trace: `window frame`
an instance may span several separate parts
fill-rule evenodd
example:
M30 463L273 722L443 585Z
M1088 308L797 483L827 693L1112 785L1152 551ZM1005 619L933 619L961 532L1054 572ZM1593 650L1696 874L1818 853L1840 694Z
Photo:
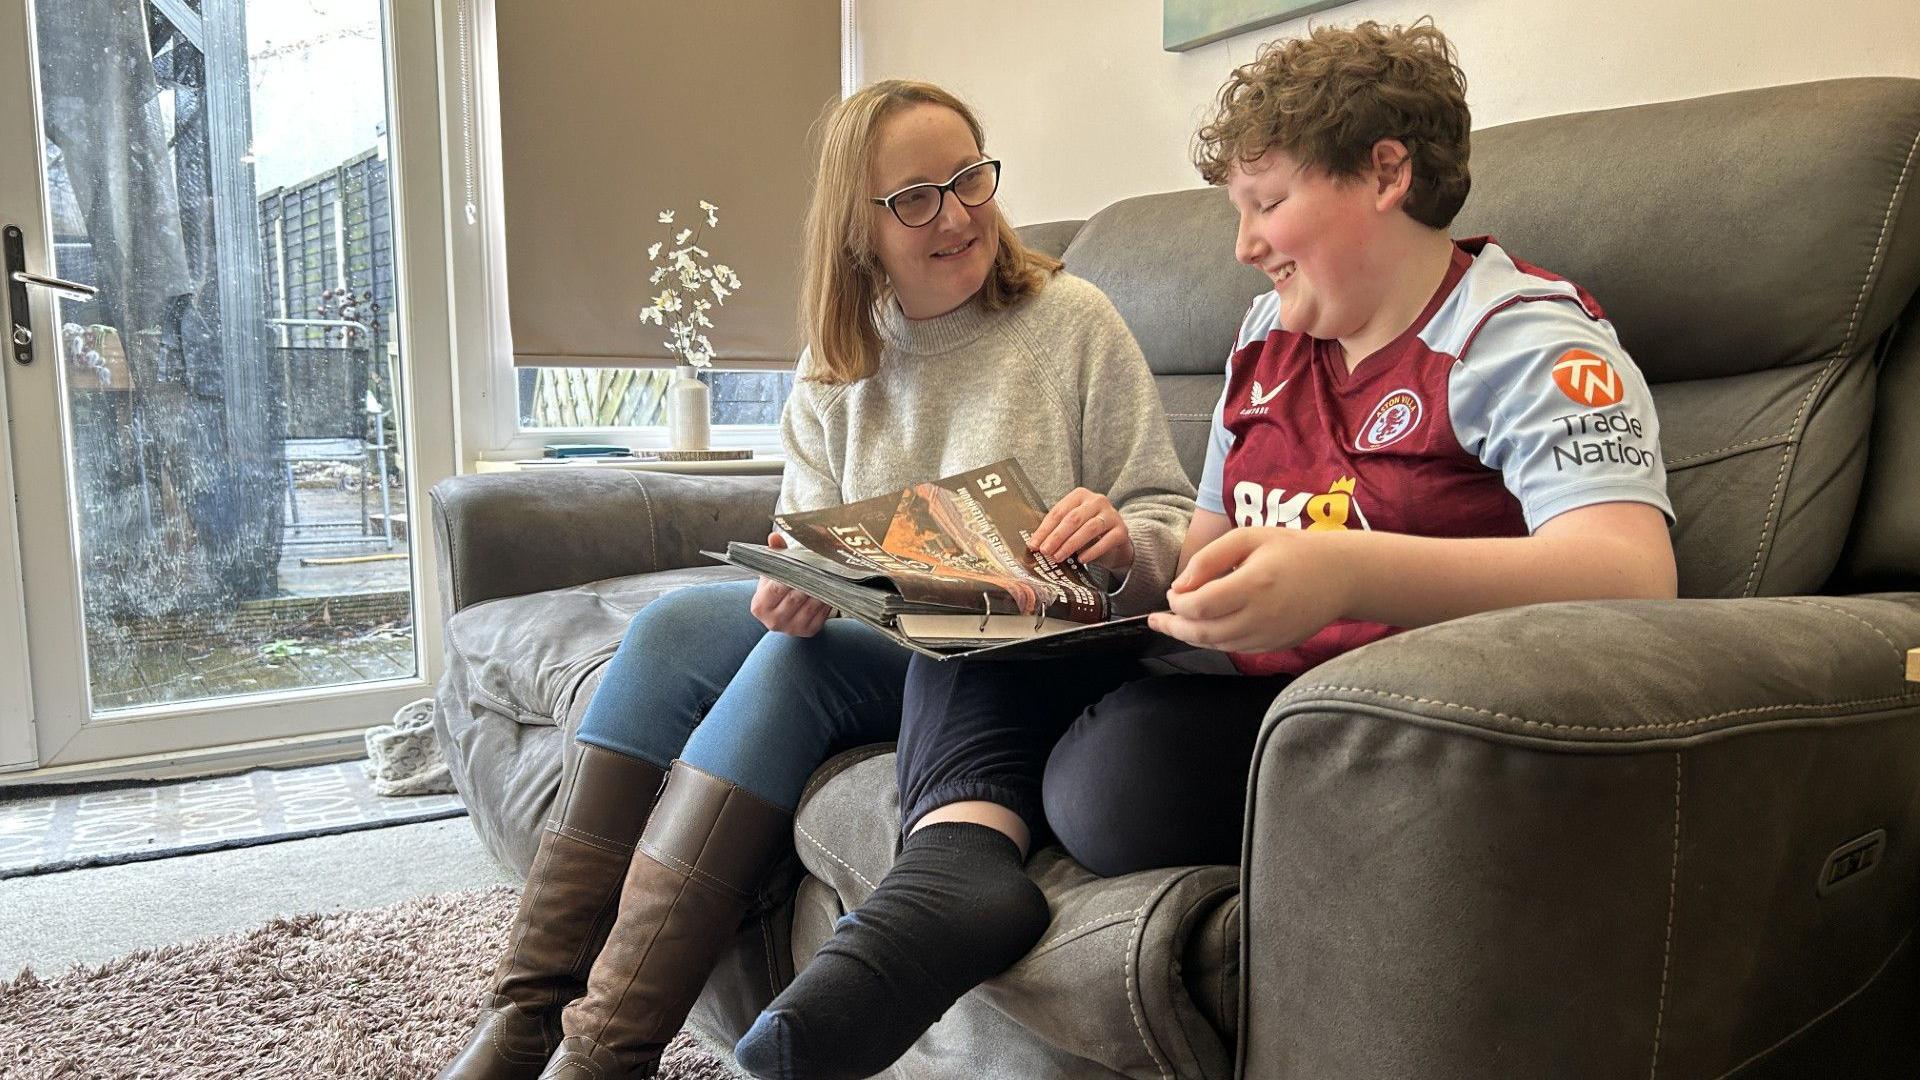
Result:
M652 449L667 447L666 426L520 430L517 370L513 363L507 296L503 183L498 124L499 91L494 0L444 0L440 5L441 62L447 178L453 368L456 383L458 456L461 471L472 471L478 461L537 457L555 437ZM781 456L780 425L714 425L711 440L715 448L755 450L756 456Z

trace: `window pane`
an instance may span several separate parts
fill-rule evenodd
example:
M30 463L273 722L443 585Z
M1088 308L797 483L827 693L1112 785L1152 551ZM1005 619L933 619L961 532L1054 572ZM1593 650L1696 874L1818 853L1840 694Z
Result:
M594 368L540 368L518 369L519 422L522 430L603 429L613 427L652 427L666 424L664 392L674 373L671 369ZM708 371L696 376L710 387L712 396L712 423L716 426L775 425L796 377L791 371Z
M402 414L392 204L386 147L385 35L380 0L151 5L99 0L41 0L37 10L55 273L99 287L92 301L62 301L60 339L93 712L100 714L153 705L409 677L416 675Z

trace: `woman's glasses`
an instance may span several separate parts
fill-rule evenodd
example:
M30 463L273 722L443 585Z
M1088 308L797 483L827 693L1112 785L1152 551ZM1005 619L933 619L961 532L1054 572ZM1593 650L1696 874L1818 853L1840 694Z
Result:
M949 191L965 207L978 207L993 197L997 189L1001 162L996 159L987 159L962 169L943 184L924 183L908 186L886 196L870 199L876 205L886 206L903 225L910 228L921 228L933 221L941 211L945 196Z

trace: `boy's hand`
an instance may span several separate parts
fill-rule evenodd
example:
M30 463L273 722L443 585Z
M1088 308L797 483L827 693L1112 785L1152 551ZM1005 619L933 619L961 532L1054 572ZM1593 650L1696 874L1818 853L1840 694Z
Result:
M1083 488L1075 488L1049 510L1029 542L1029 548L1056 562L1077 555L1081 562L1098 564L1122 575L1131 567L1135 553L1125 521L1107 497Z
M1151 614L1148 622L1156 630L1196 646L1241 653L1280 651L1298 644L1345 614L1352 588L1349 573L1334 546L1296 529L1243 527L1233 529L1198 551L1168 593L1170 611Z
M812 637L821 630L832 611L828 605L800 591L762 576L750 605L750 612L770 630L798 637ZM768 537L768 545L776 549L785 549L788 543L782 534L775 532Z

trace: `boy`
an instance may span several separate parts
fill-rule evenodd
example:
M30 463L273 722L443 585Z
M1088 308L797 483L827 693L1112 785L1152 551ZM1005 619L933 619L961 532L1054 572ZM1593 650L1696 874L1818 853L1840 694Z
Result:
M1591 296L1572 284L1510 257L1489 238L1453 242L1445 230L1468 193L1468 116L1462 75L1441 32L1428 23L1394 29L1366 23L1268 47L1228 81L1196 154L1203 177L1226 188L1240 219L1235 255L1269 274L1276 286L1250 309L1234 352L1168 613L1152 617L1156 628L1196 645L1228 651L1243 674L1297 673L1398 629L1526 603L1589 598L1673 597L1676 585L1656 420L1645 384Z

